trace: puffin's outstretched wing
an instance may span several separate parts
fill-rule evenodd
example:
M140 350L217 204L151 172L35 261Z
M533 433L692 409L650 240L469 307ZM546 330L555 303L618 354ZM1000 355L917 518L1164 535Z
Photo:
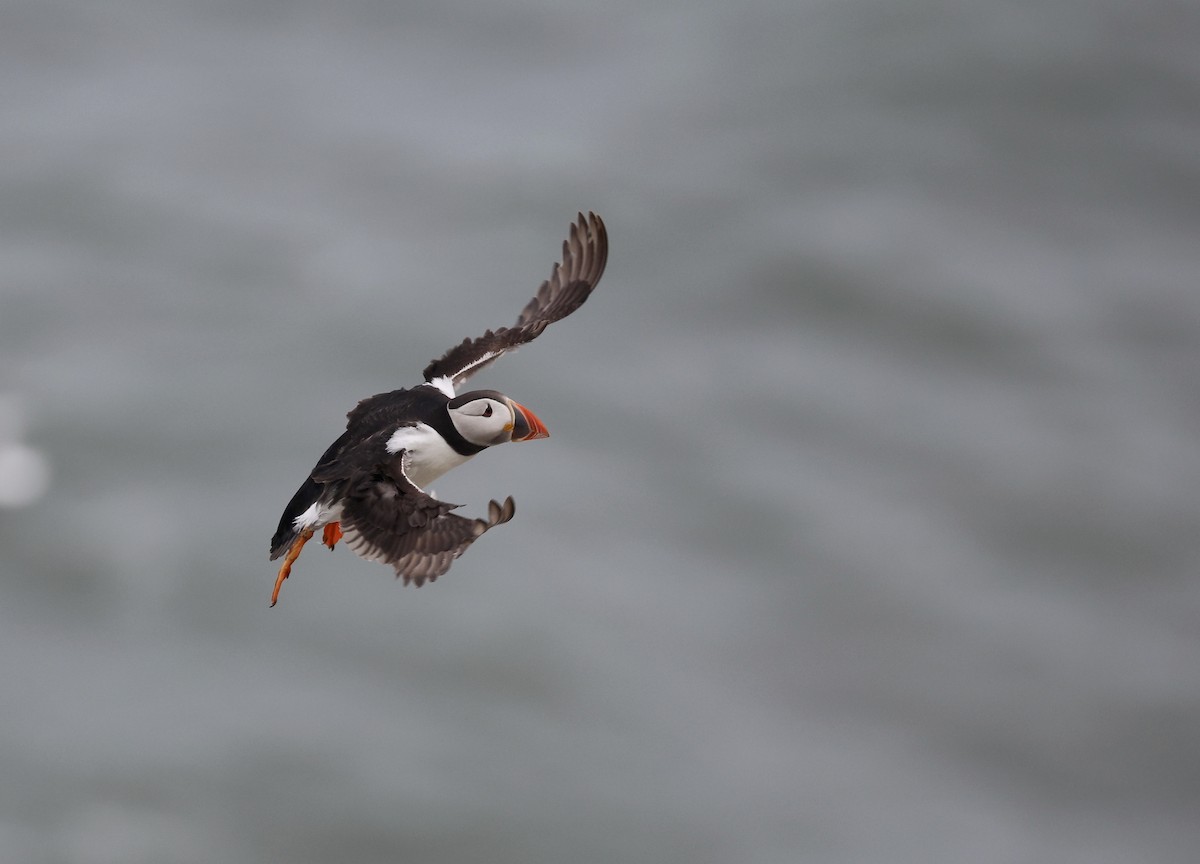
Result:
M515 325L485 332L481 337L465 340L428 365L424 371L424 379L452 397L457 387L508 351L533 340L550 324L574 312L586 300L604 272L608 250L606 230L601 218L590 211L586 217L580 213L563 245L562 261L553 267L550 275L521 313Z
M349 549L364 559L390 564L404 583L419 586L444 574L471 543L492 527L509 521L514 515L515 505L511 496L502 504L491 500L487 519L468 519L449 512L460 506L439 501L425 493L409 480L402 470L404 451L399 452L396 459L367 471L356 471L348 480L340 519L343 539Z

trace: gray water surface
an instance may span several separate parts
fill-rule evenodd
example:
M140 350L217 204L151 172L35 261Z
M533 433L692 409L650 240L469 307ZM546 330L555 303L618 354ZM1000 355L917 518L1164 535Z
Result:
M38 3L0 5L0 394L7 408L0 446L40 454L52 472L44 495L0 515L0 861L57 864L212 862L653 862L657 864L1195 862L1200 847L1200 18L1192 4L1083 2L633 3ZM481 539L438 584L415 591L343 550L307 549L273 610L267 543L284 504L360 397L415 383L426 362L463 337L511 322L552 263L578 209L602 213L611 231L609 270L587 307L475 379L532 407L553 437L484 454L435 486L474 517L491 497L515 496L517 519Z

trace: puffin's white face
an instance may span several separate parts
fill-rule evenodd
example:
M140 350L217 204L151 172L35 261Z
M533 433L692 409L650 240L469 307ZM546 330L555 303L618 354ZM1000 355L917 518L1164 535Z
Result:
M453 423L460 434L468 441L479 446L490 446L510 440L514 424L514 412L508 405L497 399L489 397L481 397L448 409Z
M507 397L493 391L477 391L461 395L451 400L446 408L456 429L467 441L478 446L486 447L511 441L520 441L548 437L548 433L539 419L530 411Z

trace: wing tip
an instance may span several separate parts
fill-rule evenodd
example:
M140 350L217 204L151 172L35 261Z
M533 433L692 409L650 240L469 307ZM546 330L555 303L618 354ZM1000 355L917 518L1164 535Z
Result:
M509 522L515 516L515 502L512 496L507 496L505 500L502 504L493 499L489 502L487 526L489 528Z
M572 227L570 240L578 244L580 250L578 272L574 277L587 281L594 287L602 275L606 264L608 247L606 226L600 216L589 210L586 217L580 211L577 222ZM564 261L567 253L566 244L564 244Z

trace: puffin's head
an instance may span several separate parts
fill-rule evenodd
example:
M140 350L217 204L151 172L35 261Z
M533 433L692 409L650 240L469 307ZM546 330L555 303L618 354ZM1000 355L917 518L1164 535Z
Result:
M486 447L511 441L516 442L548 437L549 433L546 428L533 412L499 392L487 390L479 390L465 393L452 398L446 406L454 427L469 442L477 446Z

